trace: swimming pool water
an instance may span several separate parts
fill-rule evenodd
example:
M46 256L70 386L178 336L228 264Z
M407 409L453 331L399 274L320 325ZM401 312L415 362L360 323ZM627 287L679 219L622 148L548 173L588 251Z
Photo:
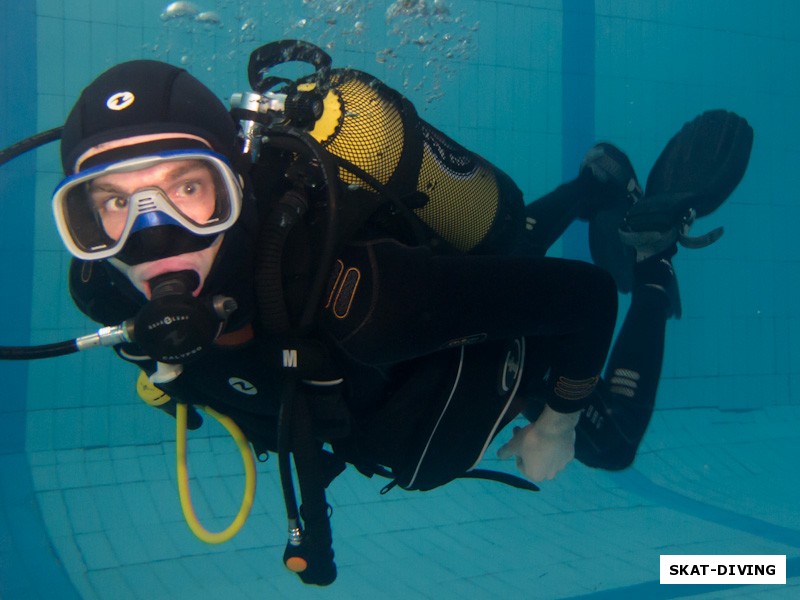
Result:
M331 589L304 588L281 564L285 528L275 460L260 465L256 506L243 532L228 545L208 546L192 537L181 516L175 485L173 421L140 403L135 394L136 371L104 350L33 363L0 363L0 598L302 598L306 597L389 598L790 598L800 588L800 475L798 471L800 355L798 305L800 254L795 230L800 210L794 183L800 135L800 5L788 0L756 4L748 1L460 0L407 2L405 12L387 0L196 1L200 20L159 2L22 0L3 3L0 146L61 124L83 86L104 69L129 58L154 58L183 65L224 98L246 87L246 57L258 44L295 36L326 46L337 65L358 67L380 77L413 100L424 119L509 172L530 201L574 175L584 150L596 140L609 140L628 152L642 181L664 144L687 121L707 109L726 108L747 117L756 135L749 171L726 205L694 226L696 234L724 224L725 236L709 249L680 251L675 261L684 305L683 319L668 322L666 355L656 414L634 467L621 473L596 472L575 463L537 495L476 481L457 482L430 493L378 492L384 484L348 471L330 489L339 578ZM70 303L65 278L68 259L52 223L48 197L60 177L57 150L51 146L0 167L0 345L43 343L79 336L95 329ZM786 586L659 586L658 563L661 554L786 554ZM220 526L236 512L242 482L240 460L220 428L211 424L190 436L193 495L199 511ZM585 231L577 226L554 253L586 258ZM512 469L496 462L490 449L486 466Z

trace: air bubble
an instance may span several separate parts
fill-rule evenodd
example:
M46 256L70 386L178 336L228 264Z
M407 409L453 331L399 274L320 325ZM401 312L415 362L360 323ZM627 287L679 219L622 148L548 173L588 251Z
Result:
M201 12L194 17L196 21L208 24L220 24L221 20L220 16L216 12L210 11L204 11L206 12Z
M163 20L167 20L185 17L193 17L199 13L199 10L196 5L191 2L181 1L176 2L173 2L166 6L166 7L159 17Z

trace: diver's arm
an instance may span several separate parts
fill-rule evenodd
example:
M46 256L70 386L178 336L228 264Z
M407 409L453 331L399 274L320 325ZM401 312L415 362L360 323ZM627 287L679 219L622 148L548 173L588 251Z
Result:
M340 275L329 294L330 301L322 317L322 325L342 350L357 361L374 366L396 364L469 342L533 336L552 340L552 373L554 384L562 375L575 382L596 377L602 368L614 329L617 310L616 285L607 273L587 263L553 258L463 255L438 256L424 248L411 248L387 239L365 244L348 246L340 260Z

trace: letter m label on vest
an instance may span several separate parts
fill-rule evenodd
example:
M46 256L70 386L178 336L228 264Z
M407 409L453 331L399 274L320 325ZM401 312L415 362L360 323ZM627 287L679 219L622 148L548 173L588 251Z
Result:
M298 364L298 353L296 349L283 349L283 358L282 362L284 368L297 368Z

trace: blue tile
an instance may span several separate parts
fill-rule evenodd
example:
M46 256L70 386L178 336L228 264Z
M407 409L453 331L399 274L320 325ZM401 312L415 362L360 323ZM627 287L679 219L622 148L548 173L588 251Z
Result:
M91 583L92 589L96 591L99 597L112 597L119 600L132 600L141 597L141 590L146 589L151 590L143 586L141 581L137 582L135 587L128 584L121 569L113 569L111 570L103 570L92 572L89 577Z
M104 532L95 532L93 533L76 534L76 542L79 548L89 570L111 569L120 566L114 555L108 538L108 534Z

